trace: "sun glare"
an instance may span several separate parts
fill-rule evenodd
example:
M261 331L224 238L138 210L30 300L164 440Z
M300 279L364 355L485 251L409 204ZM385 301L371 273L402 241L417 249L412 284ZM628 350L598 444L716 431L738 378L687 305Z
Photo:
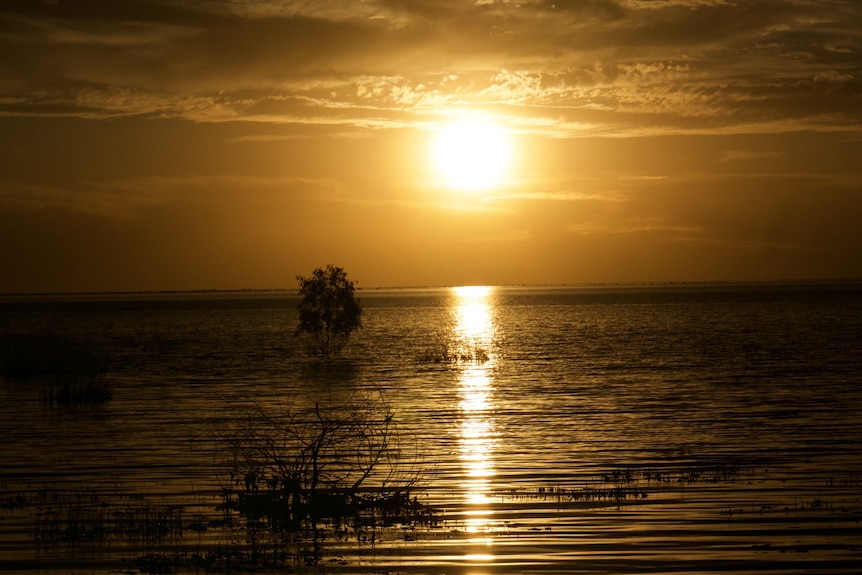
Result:
M437 171L449 187L465 190L474 190L485 189L497 186L504 182L511 158L511 149L508 132L500 126L488 120L476 118L456 120L442 127L438 132L434 141L433 152L433 161Z

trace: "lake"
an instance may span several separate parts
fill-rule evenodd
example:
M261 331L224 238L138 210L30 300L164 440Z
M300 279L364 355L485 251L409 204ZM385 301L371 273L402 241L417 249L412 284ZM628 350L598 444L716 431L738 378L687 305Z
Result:
M223 432L255 406L276 413L286 410L295 396L335 390L378 390L391 411L403 446L410 446L423 477L411 495L437 512L434 526L391 525L369 537L359 530L325 540L320 570L331 572L448 573L848 573L862 566L862 282L778 283L358 290L364 324L336 369L315 366L296 337L296 292L229 292L0 297L0 334L7 341L60 341L103 357L112 398L102 404L62 406L45 402L41 379L8 377L0 385L0 569L44 573L205 572L187 559L249 544L247 526L218 507L225 486ZM162 531L153 537L139 531L149 515ZM110 519L113 531L86 533L87 526Z

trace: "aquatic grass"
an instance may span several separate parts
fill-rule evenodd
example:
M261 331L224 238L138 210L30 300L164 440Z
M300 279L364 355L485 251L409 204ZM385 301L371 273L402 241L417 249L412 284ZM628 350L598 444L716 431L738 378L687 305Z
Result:
M749 477L754 473L753 467L744 465L738 462L699 463L693 462L674 467L636 466L629 466L617 467L603 474L602 479L605 483L624 484L629 484L641 481L660 484L696 484L726 482L730 482Z
M72 547L87 543L106 543L110 540L152 542L181 538L184 528L182 506L158 502L140 501L121 503L106 500L97 494L61 497L56 504L45 507L36 514L33 530L34 541L40 546L64 544Z
M418 360L423 363L446 364L484 364L490 360L490 355L487 349L475 342L464 342L454 341L441 334L437 334L432 343L419 353Z
M41 378L40 400L49 405L65 406L78 405L97 405L109 401L113 396L113 391L102 376L70 376L51 378Z
M40 486L28 488L17 488L4 485L0 487L0 510L12 513L28 510L33 519L32 538L39 546L65 544L70 546L115 540L152 542L181 537L187 527L183 514L184 506L157 500L111 488L64 489L52 486Z
M122 549L132 557L129 564L142 573L168 573L191 569L215 572L286 570L297 572L333 569L343 564L346 547L361 553L374 553L398 541L413 542L470 537L459 525L463 518L458 507L449 507L447 512L418 502L427 493L423 488L391 494L367 488L349 503L336 493L319 492L318 535L325 546L316 548L307 530L291 530L278 517L284 503L282 484L259 480L256 484L223 492L222 506L217 506L214 492L209 513L198 507L194 513L186 513L187 506L106 487L75 490L41 487L18 489L0 486L0 512L16 513L29 508L35 511L32 534L38 553L110 553ZM625 507L635 514L643 506L663 505L667 495L705 485L781 481L764 468L731 460L723 461L689 461L674 465L637 465L610 467L580 481L554 482L497 490L488 494L499 501L494 506L501 520L498 531L488 529L488 536L517 537L557 529L550 523L523 522L521 518L528 509L539 518ZM846 500L845 488L859 486L860 478L856 476L814 478L806 495L794 493L792 502L752 499L744 486L738 500L729 489L729 499L711 510L724 521L749 523L758 521L758 516L780 514L794 522L794 517L845 518L860 517L859 499ZM684 504L684 498L674 498L672 505Z
M674 467L636 466L616 467L578 484L555 483L532 487L499 489L493 492L493 496L501 501L514 502L520 501L541 502L552 502L556 504L575 504L580 507L597 508L609 505L619 506L648 499L651 495L661 495L666 491L677 490L682 487L718 483L733 483L742 478L752 478L754 469L735 462L713 463L697 463L693 462Z
M106 380L106 362L95 353L63 338L46 336L19 335L0 338L0 376L13 380L33 382L37 384L41 401L51 406L96 405L109 401L113 396L113 392Z

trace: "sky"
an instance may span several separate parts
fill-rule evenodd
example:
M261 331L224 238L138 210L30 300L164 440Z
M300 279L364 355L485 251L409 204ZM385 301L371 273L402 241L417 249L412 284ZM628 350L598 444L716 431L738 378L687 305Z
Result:
M0 293L296 288L296 276L330 263L343 267L359 287L782 280L862 277L862 2L835 0L298 0L2 0L0 18ZM479 189L461 189L441 173L435 148L454 121L492 125L506 145L503 174ZM492 146L480 139L456 153L475 165L471 150Z

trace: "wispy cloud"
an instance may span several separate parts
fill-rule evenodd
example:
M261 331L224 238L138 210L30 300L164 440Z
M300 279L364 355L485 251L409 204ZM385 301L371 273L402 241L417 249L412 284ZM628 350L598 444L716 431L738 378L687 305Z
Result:
M693 236L702 236L705 230L699 227L640 222L633 224L618 226L614 226L602 224L578 223L570 225L567 230L569 233L583 235L623 235L646 234L669 234L677 237L679 241L687 241Z
M721 161L726 162L745 161L765 159L775 158L779 157L779 153L772 151L733 150L728 150L722 153Z
M338 194L338 185L330 179L313 180L305 178L268 178L253 176L199 176L195 177L146 177L95 182L79 182L73 185L23 184L15 182L0 182L0 211L26 211L53 210L78 213L108 219L134 219L153 209L162 209L169 204L204 205L216 199L224 201L232 197L245 202L271 201L275 198L295 197L312 198L332 198Z
M557 128L577 124L612 134L739 130L751 125L858 129L862 123L862 73L858 64L862 46L862 15L854 3L687 1L506 1L425 3L404 1L224 2L214 0L192 4L158 3L95 5L88 1L72 4L18 3L0 10L0 86L4 94L0 109L4 115L61 113L94 118L138 114L179 117L197 121L289 121L297 115L327 123L340 109L341 121L365 125L382 109L403 114L403 121L418 121L427 111L457 105L510 107L508 113L546 119Z

